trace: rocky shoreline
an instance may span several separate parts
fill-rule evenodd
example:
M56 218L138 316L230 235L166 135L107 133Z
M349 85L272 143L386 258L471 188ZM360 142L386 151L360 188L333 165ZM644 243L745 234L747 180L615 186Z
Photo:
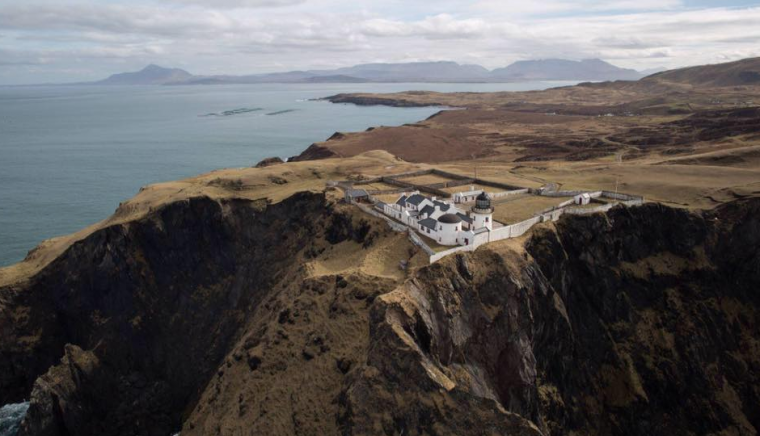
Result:
M419 102L398 98L378 96L366 96L358 94L336 94L338 95L329 96L322 99L337 104L353 104L359 106L385 106L406 108L415 107L445 106L445 104L437 103Z

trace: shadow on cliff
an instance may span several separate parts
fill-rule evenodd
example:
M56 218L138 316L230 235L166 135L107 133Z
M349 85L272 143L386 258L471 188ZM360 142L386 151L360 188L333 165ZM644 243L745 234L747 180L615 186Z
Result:
M758 314L760 281L760 200L739 201L702 214L651 204L633 208L615 208L607 214L565 217L554 227L539 228L523 248L496 244L472 253L453 256L418 272L414 278L377 301L372 313L370 347L366 366L347 385L342 396L342 420L348 434L423 434L581 434L598 435L755 434L760 425L760 358Z
M311 276L303 263L348 240L359 250L392 233L381 223L370 223L330 204L322 194L301 193L279 203L199 198L169 204L140 220L103 229L74 245L30 281L0 289L0 402L14 402L31 395L31 405L21 435L167 435L182 428L182 434L436 434L599 435L754 434L760 426L760 352L758 318L760 279L760 199L742 200L700 214L652 204L587 216L566 216L556 224L539 227L527 240L497 243L423 267L405 282L363 274Z
M370 237L366 223L355 229L353 221L332 210L323 194L301 193L273 206L263 201L226 200L218 201L203 197L168 204L143 219L102 229L70 247L66 252L28 282L0 290L0 331L0 402L7 403L31 396L31 406L19 434L167 435L177 431L233 343L240 335L250 313L271 291L275 283L304 275L297 255L313 246L315 241L329 239L331 244L354 238L361 243Z

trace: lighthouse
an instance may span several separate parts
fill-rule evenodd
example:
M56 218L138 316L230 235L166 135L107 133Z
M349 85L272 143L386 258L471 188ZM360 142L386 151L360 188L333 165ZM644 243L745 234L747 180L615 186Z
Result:
M476 199L475 204L471 209L471 213L473 220L473 226L475 230L485 227L492 231L493 222L492 217L494 209L491 204L491 200L484 190Z

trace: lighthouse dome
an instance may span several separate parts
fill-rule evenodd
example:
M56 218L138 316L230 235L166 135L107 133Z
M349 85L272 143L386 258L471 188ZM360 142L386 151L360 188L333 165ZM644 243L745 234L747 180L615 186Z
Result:
M439 223L452 224L457 224L461 222L462 220L460 217L454 214L444 214L438 218Z
M485 191L480 193L476 199L475 209L486 211L491 210L491 200L485 192Z

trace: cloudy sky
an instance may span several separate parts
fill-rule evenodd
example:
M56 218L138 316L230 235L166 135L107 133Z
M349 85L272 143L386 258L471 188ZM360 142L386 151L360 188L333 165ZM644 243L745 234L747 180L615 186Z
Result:
M137 70L150 63L184 68L195 74L245 74L300 69L337 67L369 62L403 62L427 60L451 60L497 68L518 60L546 58L601 58L619 66L640 69L713 63L760 55L760 1L730 0L436 0L0 0L0 84L59 82L99 79L115 72Z

